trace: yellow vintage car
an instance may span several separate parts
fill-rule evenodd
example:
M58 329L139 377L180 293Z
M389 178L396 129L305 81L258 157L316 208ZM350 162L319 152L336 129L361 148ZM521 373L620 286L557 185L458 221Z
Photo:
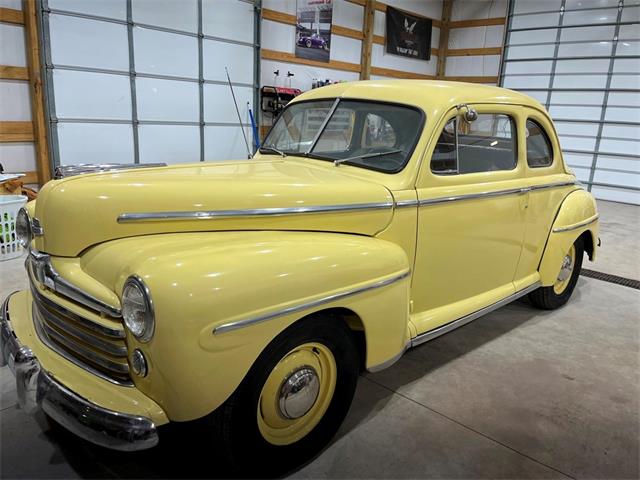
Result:
M249 160L118 170L84 167L89 173L51 181L16 221L23 244L30 247L26 263L31 289L11 295L2 305L0 360L15 372L20 406L29 412L41 408L54 420L89 441L118 450L140 450L158 444L158 427L171 422L201 421L209 441L233 463L243 467L292 466L309 458L331 439L349 409L360 370L375 372L392 365L404 352L527 294L536 308L553 309L562 306L573 293L585 252L593 261L598 243L598 216L595 201L566 166L552 121L539 102L507 89L451 82L398 80L345 83L313 90L291 101L272 128L258 154Z

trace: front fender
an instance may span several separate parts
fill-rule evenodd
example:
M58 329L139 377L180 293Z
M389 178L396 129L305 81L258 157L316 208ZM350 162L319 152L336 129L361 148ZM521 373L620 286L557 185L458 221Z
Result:
M202 417L216 408L231 395L261 352L273 338L298 319L320 310L339 307L353 312L360 320L365 332L367 367L379 365L399 355L406 345L409 296L408 258L400 247L384 240L363 236L331 233L254 231L170 234L121 239L95 247L82 256L83 269L100 281L120 292L127 277L134 273L143 278L152 295L156 317L156 332L150 343L140 344L132 337L127 339L130 348L139 347L146 354L150 366L148 377L134 379L136 386L161 405L171 420L184 421Z
M590 193L584 190L576 190L568 195L561 205L555 220L551 229L539 269L542 286L550 286L555 283L562 264L563 259L576 239L587 232L590 240L587 251L591 260L595 259L599 225L597 208L595 200Z

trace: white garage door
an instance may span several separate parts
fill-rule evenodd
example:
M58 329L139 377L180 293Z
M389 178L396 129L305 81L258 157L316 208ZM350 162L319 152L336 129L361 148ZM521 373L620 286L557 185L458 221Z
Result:
M170 164L199 161L247 158L243 129L250 141L249 108L254 109L259 74L256 70L257 61L256 28L259 17L251 0L43 0L41 14L45 49L47 106L51 124L51 145L55 165L65 165L83 163L142 163L165 162ZM244 128L240 128L225 72L226 66L230 74Z
M597 198L640 204L640 8L638 0L512 0L510 7L505 54L501 72L501 85L526 93L543 103L554 119L560 138L565 160L579 178Z

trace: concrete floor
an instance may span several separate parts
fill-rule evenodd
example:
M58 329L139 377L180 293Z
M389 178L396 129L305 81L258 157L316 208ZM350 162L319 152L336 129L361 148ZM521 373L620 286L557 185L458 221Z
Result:
M582 277L569 304L556 312L543 312L532 308L524 301L513 303L462 328L408 352L394 367L380 373L362 375L348 418L328 448L307 465L290 475L294 478L638 478L640 473L640 291ZM156 449L128 455L92 446L59 428L52 428L41 414L30 418L17 408L13 378L6 367L0 369L1 399L0 410L1 478L185 478L225 476L216 470L215 446L184 442L184 432L169 432ZM602 247L596 265L585 262L587 268L639 279L640 207L600 202ZM21 261L0 262L0 297L26 286Z

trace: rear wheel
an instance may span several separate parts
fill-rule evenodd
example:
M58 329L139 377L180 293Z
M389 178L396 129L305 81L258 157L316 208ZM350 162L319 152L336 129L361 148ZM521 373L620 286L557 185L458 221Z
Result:
M306 40L305 44L307 48L310 48L312 44L313 43L309 40Z
M541 287L528 295L533 305L539 308L549 310L558 308L565 304L570 298L577 283L581 268L584 250L582 239L578 238L564 257L560 271L554 285L546 287Z
M276 475L284 472L306 461L322 449L335 433L346 415L354 395L359 369L359 361L352 333L342 321L331 317L317 315L295 324L273 340L261 355L234 394L219 408L207 418L215 437L215 449L222 449L226 458L234 469L252 476Z

